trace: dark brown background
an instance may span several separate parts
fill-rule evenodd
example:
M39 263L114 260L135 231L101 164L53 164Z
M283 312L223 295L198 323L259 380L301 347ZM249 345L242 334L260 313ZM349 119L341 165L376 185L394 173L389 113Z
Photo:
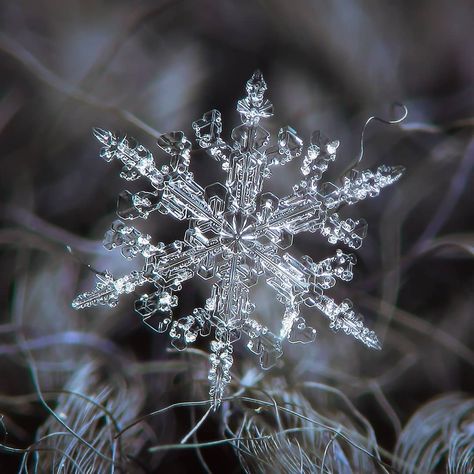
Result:
M143 361L166 358L167 338L147 331L132 312L129 298L114 311L94 310L79 314L69 308L75 294L93 285L93 277L65 251L65 245L71 245L79 258L97 267L126 272L129 267L118 255L99 251L101 238L114 216L116 194L131 185L120 180L117 167L97 159L98 145L90 133L93 126L127 131L153 150L157 161L166 159L154 146L157 133L181 129L192 138L191 122L212 107L223 113L225 136L238 123L234 102L243 95L243 85L256 67L263 71L276 115L265 125L272 132L289 123L307 140L315 128L341 140L338 163L331 172L334 178L358 153L361 127L370 114L390 117L390 103L401 100L410 110L403 127L374 124L367 130L365 162L369 167L381 163L405 165L405 178L378 197L350 209L352 216L364 216L369 223L369 235L359 253L354 281L336 291L338 297L350 296L384 340L384 352L372 353L342 335L329 334L321 317L307 316L321 334L314 347L291 347L287 369L305 359L307 379L319 380L318 367L328 365L361 378L384 378L384 392L403 424L422 403L443 392L474 389L472 336L473 330L473 187L474 143L472 139L474 62L472 58L473 4L468 0L422 0L414 2L276 0L272 1L179 1L3 0L0 4L0 189L1 193L0 272L0 394L13 396L33 391L15 336L19 310L25 336L36 339L75 328L99 332L132 357ZM46 414L39 406L27 412L0 401L0 411L10 426L7 444L27 447ZM349 384L341 387L371 420L382 445L391 450L395 439L385 414L374 408L371 398ZM184 396L172 387L173 379L147 378L147 412ZM155 215L140 227L165 243L183 236L184 224ZM216 163L197 152L191 166L199 182L204 185L223 178ZM306 234L295 239L296 250L324 259L333 250L318 235ZM215 448L205 452L211 468L240 472L231 448ZM172 467L174 472L197 472L199 467L193 452L165 456L159 468ZM202 303L208 289L196 281L184 287L180 315ZM281 196L297 178L298 161L277 172L268 188ZM179 413L166 419L166 432L177 442L190 420ZM13 472L19 458L0 455L0 472ZM258 294L257 306L273 308L271 292ZM203 431L212 439L216 429L212 421ZM242 348L235 364L250 357ZM271 310L261 310L261 319L270 318ZM49 374L42 374L46 386L53 383ZM62 346L53 354L59 359L66 349ZM89 351L78 347L74 357Z

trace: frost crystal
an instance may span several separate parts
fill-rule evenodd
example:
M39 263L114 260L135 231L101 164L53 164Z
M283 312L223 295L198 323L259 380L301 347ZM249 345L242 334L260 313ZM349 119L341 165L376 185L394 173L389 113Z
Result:
M338 303L325 293L339 280L351 281L355 257L338 249L333 257L315 263L308 255L298 259L287 253L295 234L305 231L319 231L332 245L340 242L353 249L360 248L368 226L364 220L342 219L337 212L341 206L376 196L382 188L396 181L404 171L399 167L379 166L376 170L352 171L337 185L320 181L330 162L335 160L339 141L326 139L320 132L313 133L301 166L303 178L286 197L279 198L270 193L261 193L264 179L270 177L273 166L286 164L303 153L303 142L292 127L281 128L275 145L269 145L270 134L260 126L260 120L272 116L273 106L264 96L266 83L258 70L246 84L247 96L237 102L242 124L232 130L232 146L221 138L222 124L220 112L212 109L192 124L199 145L220 163L226 175L225 185L216 183L204 188L195 182L189 169L191 144L181 131L164 134L158 140L158 146L171 157L170 163L157 168L151 152L128 136L95 128L94 135L104 146L99 155L107 161L118 160L124 165L120 176L128 180L146 177L153 189L134 194L124 190L119 197L117 214L123 220L148 217L155 210L190 223L183 239L169 244L151 244L151 237L117 219L105 235L104 245L108 249L120 248L123 256L129 260L140 255L144 258L143 269L115 279L108 271L98 275L97 289L77 296L72 305L78 309L100 304L115 306L121 294L134 292L137 287L148 284L154 292L142 295L135 303L135 309L145 323L157 332L168 331L174 347L181 350L201 336L212 335L209 378L211 399L215 407L219 406L230 378L234 343L244 335L249 349L259 357L261 366L267 370L282 356L282 341L306 343L313 341L316 333L299 313L302 304L318 309L328 319L331 329L340 329L373 348L381 348L374 332L365 327L348 299ZM280 330L275 334L251 317L255 307L249 300L249 290L263 276L275 292L277 299L284 307ZM177 293L183 282L196 275L213 281L212 291L203 308L196 308L191 315L174 319L171 310L178 305Z

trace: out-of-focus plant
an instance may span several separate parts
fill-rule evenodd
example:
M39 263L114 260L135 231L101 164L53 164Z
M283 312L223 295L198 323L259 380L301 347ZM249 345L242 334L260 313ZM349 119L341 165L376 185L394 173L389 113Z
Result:
M342 392L332 387L322 384L305 383L297 387L289 387L282 377L269 377L247 388L241 399L230 402L224 415L226 431L246 473L335 473L346 474L358 472L375 472L377 465L382 473L383 467L374 431L370 424L357 410Z
M469 474L474 472L474 399L458 392L437 398L422 406L410 419L399 437L395 451L395 459L394 468L404 474L415 472L427 473L436 472L447 472L451 474Z
M85 360L74 373L57 399L55 412L80 438L65 430L55 417L50 416L38 429L35 443L24 459L25 468L31 451L35 453L35 470L42 472L66 472L103 473L116 471L123 472L135 472L137 465L132 462L139 453L149 437L142 425L128 431L122 437L116 437L122 426L137 416L143 407L145 391L142 381L137 377L132 380L127 380L111 367L102 366L95 362ZM84 440L90 445L85 445Z

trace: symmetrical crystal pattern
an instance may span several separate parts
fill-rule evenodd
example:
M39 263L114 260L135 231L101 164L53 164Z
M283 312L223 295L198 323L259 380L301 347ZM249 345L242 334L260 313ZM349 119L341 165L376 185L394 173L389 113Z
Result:
M144 259L143 269L118 278L107 272L99 275L96 290L79 295L72 304L77 309L100 304L115 306L121 294L130 293L145 285L154 290L139 297L135 304L135 310L151 328L160 333L168 331L173 346L181 351L200 337L212 335L209 378L211 399L215 407L219 406L230 378L234 343L244 336L248 349L258 355L262 368L269 368L282 356L282 341L305 343L315 340L316 331L308 325L300 313L301 305L314 307L329 320L330 328L341 330L373 348L380 348L376 335L366 327L348 299L338 303L326 294L339 280L351 281L355 257L339 249L329 258L315 263L308 255L298 259L287 252L295 235L303 231L319 232L332 244L340 244L358 250L366 233L366 221L340 217L337 211L343 206L377 195L381 189L397 180L403 172L399 167L380 166L375 170L351 171L338 185L320 182L329 163L335 160L339 141L326 139L320 132L314 132L304 155L302 140L292 127L281 128L275 144L270 144L270 135L259 123L273 114L273 105L264 97L266 83L258 70L246 84L246 97L238 101L237 107L242 123L232 130L230 145L221 138L222 127L221 114L216 110L209 111L192 124L199 146L221 164L226 176L224 185L217 183L203 188L194 179L189 169L191 144L181 131L164 134L158 140L158 146L171 157L170 162L158 168L150 151L128 136L95 128L94 135L104 146L99 155L107 161L118 160L124 165L120 175L127 181L145 177L151 185L151 190L134 193L123 191L118 198L118 217L105 236L104 244L107 249L119 248L127 260L140 256ZM146 219L154 210L190 223L183 239L168 244L162 243L153 244L150 237L123 221L139 218ZM255 307L249 299L249 289L264 277L284 309L279 331L273 332L252 317ZM196 308L192 314L177 319L173 317L182 283L196 275L212 281L212 291L203 308ZM302 154L301 170L302 178L289 195L280 198L262 190L264 180L270 177L272 167L286 164Z

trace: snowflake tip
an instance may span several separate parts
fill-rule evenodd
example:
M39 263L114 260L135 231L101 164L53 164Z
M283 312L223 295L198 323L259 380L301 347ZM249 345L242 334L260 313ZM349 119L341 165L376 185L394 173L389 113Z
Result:
M364 341L367 347L377 350L382 350L382 346L378 338L374 333L372 336L373 337L369 337Z
M393 182L397 181L404 173L406 169L404 166L398 165L396 166L392 166L391 169L392 178Z
M260 69L256 69L252 75L249 81L249 82L256 83L261 83L265 84L265 83L262 72L261 73Z
M98 127L94 127L93 129L93 133L96 139L105 145L109 145L110 143L112 134L108 131L100 128Z

